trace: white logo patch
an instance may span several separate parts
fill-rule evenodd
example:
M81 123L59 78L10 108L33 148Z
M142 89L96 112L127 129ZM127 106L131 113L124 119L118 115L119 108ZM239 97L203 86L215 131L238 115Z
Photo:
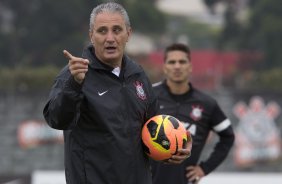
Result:
M134 86L136 87L136 91L137 95L140 99L145 100L147 98L145 92L143 88L143 83L139 82L140 81L135 81Z
M108 90L105 91L100 93L99 91L98 94L100 96L101 96L108 92Z
M204 109L198 105L192 105L192 112L190 113L190 117L195 121L199 121L202 117L202 113Z

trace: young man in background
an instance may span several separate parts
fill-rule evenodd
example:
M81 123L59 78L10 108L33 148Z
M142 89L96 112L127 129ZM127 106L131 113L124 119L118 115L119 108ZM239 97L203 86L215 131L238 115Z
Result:
M189 47L183 44L176 43L167 47L164 54L164 64L163 69L166 79L158 83L154 84L154 90L159 101L160 109L160 114L166 114L171 115L183 122L192 135L193 142L193 146L191 157L178 165L165 164L161 162L152 161L153 184L177 184L198 183L200 179L210 173L224 161L234 142L234 135L230 120L225 115L217 103L216 100L193 87L190 81L190 77L192 72L192 67L191 56ZM219 136L219 140L214 149L207 160L198 162L210 131L214 131Z

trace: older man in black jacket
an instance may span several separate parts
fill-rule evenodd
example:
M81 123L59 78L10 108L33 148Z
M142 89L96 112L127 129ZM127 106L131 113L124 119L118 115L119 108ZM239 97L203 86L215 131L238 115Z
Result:
M124 54L124 49L131 33L131 29L129 19L127 13L122 6L116 3L104 3L93 9L90 19L90 29L89 34L92 44L83 51L82 58L73 56L66 50L63 52L70 62L59 74L51 91L49 99L44 109L44 115L47 122L52 128L64 130L65 140L65 157L66 179L68 184L149 184L152 182L148 159L144 154L141 142L141 130L144 123L151 117L156 115L158 107L156 97L155 97L150 83L142 68ZM180 162L184 160L190 152L190 148L179 150L180 155L172 158L170 163Z

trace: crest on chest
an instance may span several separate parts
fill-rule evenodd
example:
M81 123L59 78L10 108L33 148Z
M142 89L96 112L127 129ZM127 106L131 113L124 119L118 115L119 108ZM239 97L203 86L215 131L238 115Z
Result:
M138 97L142 100L145 100L147 98L146 95L146 94L143 88L143 83L138 81L136 81L135 80L134 85L136 89L136 93Z
M193 119L195 121L200 121L198 120L202 119L202 115L204 108L199 105L192 105L192 111L191 109L190 115L191 119Z

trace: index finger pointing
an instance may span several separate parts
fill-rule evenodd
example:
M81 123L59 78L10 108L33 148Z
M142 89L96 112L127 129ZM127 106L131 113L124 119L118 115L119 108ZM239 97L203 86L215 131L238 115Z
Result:
M72 54L70 54L67 50L63 50L63 52L66 58L71 59L73 58Z

